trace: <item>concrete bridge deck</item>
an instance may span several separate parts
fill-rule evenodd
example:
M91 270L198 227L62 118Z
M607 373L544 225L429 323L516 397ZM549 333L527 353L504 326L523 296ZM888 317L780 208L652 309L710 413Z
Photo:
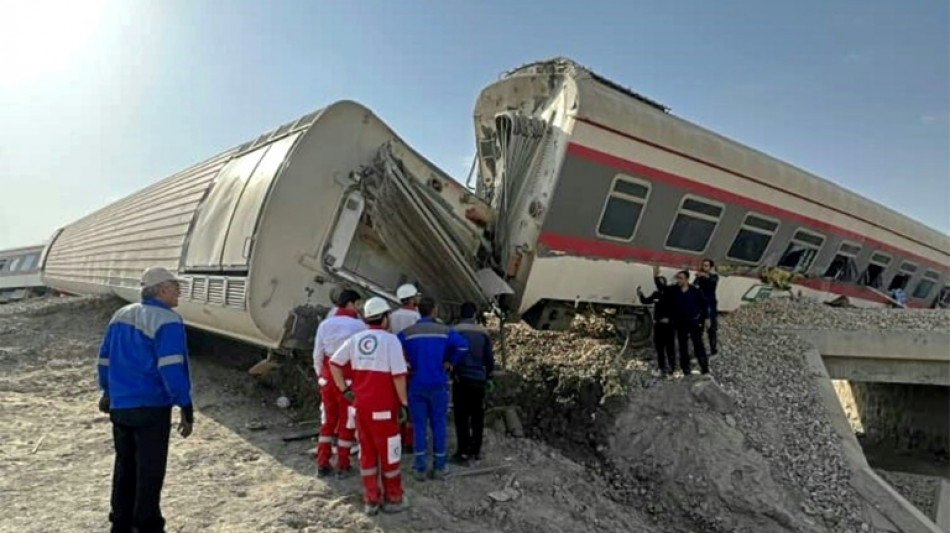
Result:
M833 379L878 383L894 383L920 385L936 385L950 387L950 331L892 331L870 330L856 331L795 329L785 331L796 334L814 346L821 355L829 376Z

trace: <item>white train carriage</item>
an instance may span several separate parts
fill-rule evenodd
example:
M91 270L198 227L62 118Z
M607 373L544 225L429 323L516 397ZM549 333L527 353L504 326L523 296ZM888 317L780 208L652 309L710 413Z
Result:
M494 262L515 290L505 305L536 328L564 329L578 310L613 308L628 312L636 304L636 286L653 287L651 264L659 264L668 280L680 268L696 270L704 257L714 259L722 272L718 293L720 308L726 312L765 293L773 286L760 278L777 272L791 278L794 289L826 301L844 295L857 306L885 306L891 289L905 289L910 307L923 307L949 304L950 238L907 217L792 166L671 115L665 107L617 85L565 58L533 63L514 70L480 92L474 115L477 150L477 193L494 207ZM643 332L646 320L634 320Z
M45 288L42 281L39 265L39 260L43 250L43 245L0 250L0 304L17 301L45 293Z
M391 298L398 284L416 281L423 291L450 305L468 299L487 302L479 283L493 277L475 270L486 243L482 235L491 218L489 207L415 152L367 108L345 100L319 110L181 172L57 231L43 261L44 280L49 286L72 293L110 293L130 301L139 300L139 277L146 266L165 266L184 278L179 311L190 325L269 348L307 349L311 344L316 322L329 310L336 292L345 285Z

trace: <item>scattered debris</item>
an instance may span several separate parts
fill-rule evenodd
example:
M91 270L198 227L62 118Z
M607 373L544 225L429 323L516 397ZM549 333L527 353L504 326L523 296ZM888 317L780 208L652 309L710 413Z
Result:
M31 455L35 455L46 438L47 434L45 434L40 437L35 445L31 451Z

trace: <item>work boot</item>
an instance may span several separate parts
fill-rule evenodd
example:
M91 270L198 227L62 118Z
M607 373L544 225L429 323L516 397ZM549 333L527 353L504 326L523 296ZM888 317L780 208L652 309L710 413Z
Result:
M439 470L433 469L430 473L430 479L437 481L445 481L447 473L445 469Z
M410 506L408 499L404 497L403 499L398 502L384 502L382 509L384 513L392 514L402 512L408 510Z
M336 474L337 479L344 479L348 478L352 476L354 472L354 468L351 466L339 469Z
M333 471L332 470L329 466L325 467L318 467L317 476L320 478L325 478L331 475Z
M457 465L464 466L468 466L469 461L469 457L467 455L459 453L455 453L449 458L449 462Z
M416 481L421 482L422 482L426 481L427 477L425 472L416 470L413 470L413 477Z
M364 513L368 516L373 516L379 513L380 507L378 504L370 503L366 503L368 504L364 504Z

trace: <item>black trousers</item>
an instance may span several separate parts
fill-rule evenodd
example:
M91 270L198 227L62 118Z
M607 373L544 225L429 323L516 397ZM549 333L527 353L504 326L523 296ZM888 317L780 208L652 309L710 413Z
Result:
M717 307L714 306L709 308L708 313L709 311L710 326L707 332L710 349L710 353L714 355L718 353L717 337L718 327L718 312Z
M702 374L709 374L709 369L708 356L703 341L703 324L679 324L676 329L677 339L679 345L680 357L680 364L684 375L690 375L691 369L689 346L690 342L692 343L695 355L700 367Z
M671 373L676 366L675 343L675 330L671 323L666 323L654 322L654 344L657 355L658 368L665 373Z
M485 382L471 379L460 378L453 383L453 403L455 411L455 425L459 454L471 457L480 455L483 436L484 414Z
M171 423L171 407L148 407L142 408L112 410L110 416L113 426L113 436L116 455L113 478L110 519L113 533L131 533L134 527L138 533L159 533L164 531L165 522L160 509L160 498L166 469Z

